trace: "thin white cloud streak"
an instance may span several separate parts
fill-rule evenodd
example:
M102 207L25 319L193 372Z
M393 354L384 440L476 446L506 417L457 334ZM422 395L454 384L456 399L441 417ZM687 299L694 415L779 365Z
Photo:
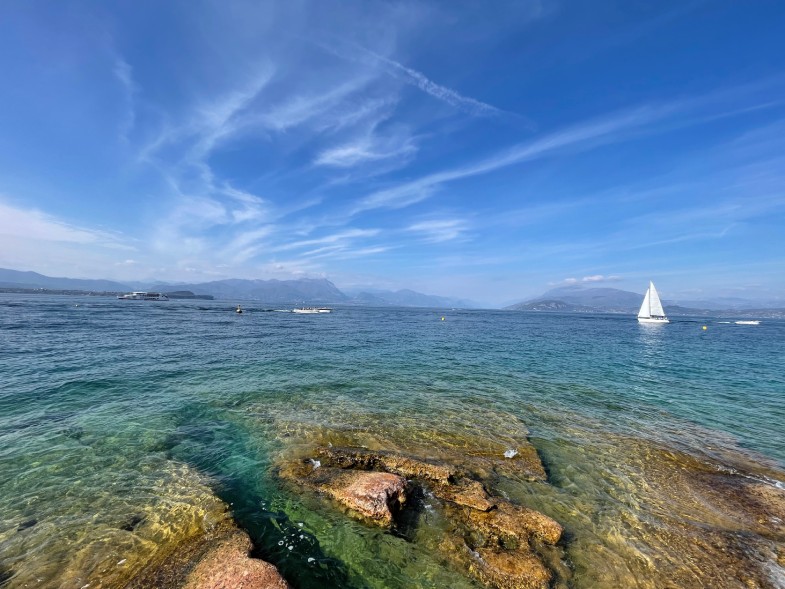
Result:
M534 141L516 146L495 156L464 167L435 173L408 183L374 193L361 200L353 210L354 214L367 210L379 208L402 208L419 202L429 197L441 184L494 171L502 168L532 160L562 150L584 148L610 139L613 135L651 122L658 115L656 110L645 108L621 113L605 119L572 127L546 136Z
M120 234L93 228L77 226L40 211L20 208L0 201L0 267L6 267L37 271L49 275L79 277L125 278L128 269L137 265L127 263L130 256L144 256L142 244Z
M233 208L231 212L232 218L235 223L243 223L249 221L261 221L270 216L270 205L263 199L248 192L237 189L226 183L220 192L240 204L240 208Z
M350 259L368 256L386 252L394 249L393 246L372 246L367 248L351 249L346 250L341 254L334 257L337 259Z
M381 138L369 134L358 138L353 141L326 150L320 153L314 161L315 165L327 166L341 168L348 168L363 164L384 160L397 159L400 163L404 163L417 153L417 147L410 137L401 138L397 137Z
M602 145L626 140L655 123L659 123L669 117L719 105L730 99L737 99L739 95L757 90L759 85L750 85L658 105L648 105L619 112L601 119L576 125L529 142L517 145L494 156L466 166L427 175L417 180L373 193L359 201L351 211L352 215L368 210L382 208L399 209L415 204L432 196L442 184L487 173L547 156L570 151L582 151ZM673 122L668 129L703 123L708 115L702 115ZM711 116L733 116L743 111L733 110ZM662 127L654 131L663 132Z
M457 108L462 111L474 115L499 115L502 111L491 105L469 97L464 96L453 90L432 81L422 73L393 60L364 48L359 49L382 64L387 66L388 72L407 83L417 87L422 91L439 100Z
M455 240L464 236L467 226L465 221L458 219L443 219L441 220L432 220L415 223L408 227L406 231L417 233L424 236L425 241L432 243L437 243Z
M248 83L245 89L231 92L214 103L201 106L197 111L197 115L190 123L191 128L196 130L196 133L200 138L194 150L194 156L198 158L210 154L217 144L235 134L246 126L240 115L257 99L273 78L276 69L270 65L266 63L263 69Z
M246 127L260 126L265 129L281 132L318 119L316 126L321 130L333 127L341 127L356 120L361 115L367 116L384 106L385 102L375 100L365 103L361 113L336 109L348 98L364 89L374 77L365 75L356 77L339 85L303 96L288 97L270 110L252 115L240 121ZM335 109L339 112L333 117L326 116Z
M124 59L116 56L113 70L113 74L120 83L123 93L123 97L125 112L123 117L120 122L119 133L120 139L126 144L129 140L129 135L133 129L136 121L135 101L134 96L136 89L133 79L132 68Z
M204 157L210 154L217 145L231 137L246 126L240 115L253 104L274 77L276 70L271 64L265 63L254 76L247 80L241 89L232 90L211 101L206 101L196 107L192 115L180 124L166 124L154 139L139 151L138 161L151 163L162 148L184 142L188 147L187 151L181 155L185 163L201 163Z
M134 249L118 235L99 230L77 227L37 210L28 210L13 207L0 202L0 237L16 237L31 241L64 242L85 245L96 245L116 249L129 250Z
M284 251L317 245L332 244L347 242L354 239L377 236L381 231L377 229L351 229L346 231L318 238L294 242L278 246L272 251Z
M611 276L606 276L599 274L596 275L586 276L581 279L581 282L586 283L611 282L616 282L622 279L618 276L613 275Z
M470 97L464 96L452 89L438 84L430 79L423 73L390 58L379 54L359 44L341 39L336 44L316 44L327 52L343 60L363 63L372 66L381 65L385 72L409 85L415 86L423 92L470 115L479 116L490 116L505 113L496 107ZM345 46L338 50L339 45Z

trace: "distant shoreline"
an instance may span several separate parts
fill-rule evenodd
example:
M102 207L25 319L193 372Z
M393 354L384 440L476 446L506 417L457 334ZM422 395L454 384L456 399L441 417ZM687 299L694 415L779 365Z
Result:
M29 288L9 287L0 287L0 293L23 294L59 295L80 296L115 297L126 293L123 291L93 291L66 289ZM165 293L169 299L198 300L214 300L214 295L205 295L189 294L173 292L174 293Z

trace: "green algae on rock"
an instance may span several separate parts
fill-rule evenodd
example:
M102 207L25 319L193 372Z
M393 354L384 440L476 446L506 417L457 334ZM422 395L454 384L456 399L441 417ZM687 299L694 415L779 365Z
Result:
M454 471L442 465L411 457L385 451L372 451L362 448L331 447L333 446L317 448L317 455L328 460L331 465L347 469L382 470L410 478L421 478L440 483L449 483L454 477Z
M213 528L220 527L229 519L227 507L212 491L206 478L191 467L173 462L165 462L147 476L131 479L137 486L132 497L120 493L121 487L81 497L75 491L62 499L59 514L42 514L34 525L16 531L3 542L3 554L13 565L9 568L4 589L14 589L34 586L45 589L65 587L122 587L148 565L163 562L178 546L209 533ZM35 558L30 558L29 546L38 544L46 548L38 552Z
M173 550L165 561L150 563L123 589L148 589L152 587L160 589L291 589L272 564L249 556L252 546L250 538L230 521L226 522L202 536L185 541Z
M529 589L546 589L553 578L553 574L537 554L541 544L555 545L561 537L563 527L543 514L490 496L481 482L464 476L459 470L433 461L387 451L372 451L364 448L342 447L319 447L314 452L320 459L319 465L307 458L282 465L278 472L282 477L323 492L362 515L385 524L393 523L397 511L405 507L404 501L395 501L393 510L390 501L404 485L403 475L411 478L410 485L428 491L440 501L441 510L451 522L447 535L438 546L444 560L451 562L488 586L498 589L524 588ZM370 509L364 483L367 477L373 490ZM361 488L360 498L347 499L347 490ZM383 477L378 487L374 482L377 477Z
M191 571L182 589L291 589L288 584L273 565L261 560L248 557L252 546L250 539L244 532L234 531L216 543Z

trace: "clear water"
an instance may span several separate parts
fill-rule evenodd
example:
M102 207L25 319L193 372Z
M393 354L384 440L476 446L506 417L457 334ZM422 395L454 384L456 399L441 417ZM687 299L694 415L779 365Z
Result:
M317 441L335 440L411 451L430 447L433 452L481 447L502 453L529 436L549 472L549 484L507 479L496 481L495 492L549 514L566 526L564 584L575 588L680 586L711 586L712 555L689 577L691 555L672 535L687 525L720 526L726 539L737 533L760 534L785 554L780 535L732 527L724 518L674 498L680 483L671 473L704 465L747 474L776 488L785 478L785 322L764 320L758 327L679 318L666 326L639 325L632 317L612 315L582 316L483 311L340 308L331 314L297 315L250 306L239 316L230 302L139 302L87 297L20 296L0 294L0 585L11 587L119 587L163 547L221 517L223 501L254 540L259 555L277 565L294 587L476 587L431 551L439 526L415 539L368 527L279 481L275 464ZM785 580L774 556L768 578L773 588Z

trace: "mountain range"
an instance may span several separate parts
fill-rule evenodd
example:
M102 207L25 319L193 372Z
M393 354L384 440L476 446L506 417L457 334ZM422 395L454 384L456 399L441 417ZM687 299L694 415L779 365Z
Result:
M0 269L0 288L13 289L82 291L96 293L118 293L139 290L162 292L189 291L198 295L211 295L217 299L234 300L253 300L268 303L311 304L351 304L373 306L394 306L446 308L455 307L479 307L480 305L464 300L425 294L406 289L396 291L372 289L355 289L351 295L343 292L327 279L265 280L229 279L200 283L169 283L165 282L139 283L123 283L105 280L78 279L46 276L35 272Z
M254 300L265 303L314 304L330 304L446 308L482 308L481 304L469 300L424 294L408 289L394 291L369 288L354 288L343 291L327 279L265 280L229 279L200 283L135 282L123 283L107 280L80 279L46 276L35 272L0 269L0 289L81 291L95 293L118 293L140 290L161 292L190 291L197 295L210 295L217 299L240 301ZM552 289L536 297L503 308L509 310L591 313L595 312L636 313L643 299L643 294L613 288L570 285ZM662 300L666 311L670 315L734 314L740 316L785 317L785 300L753 301L731 297L720 297L713 300Z
M644 295L613 288L586 287L579 285L570 285L552 289L537 297L505 307L506 310L543 311L572 312L579 313L594 312L637 313ZM732 314L740 316L770 316L785 317L785 301L753 301L732 297L719 297L713 301L695 300L663 300L663 305L668 315L687 315Z

